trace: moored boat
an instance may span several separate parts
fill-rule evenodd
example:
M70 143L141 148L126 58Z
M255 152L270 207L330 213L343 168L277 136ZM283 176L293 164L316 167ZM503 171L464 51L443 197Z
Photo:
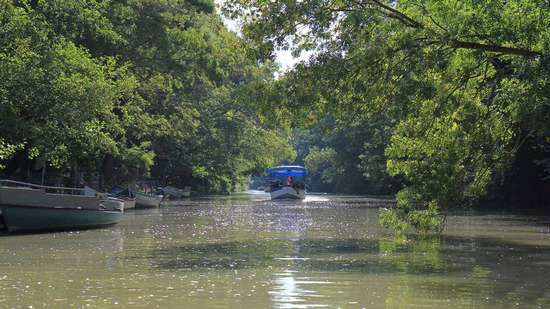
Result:
M5 180L0 180L0 201L1 219L5 229L9 232L21 232L78 229L92 228L113 225L120 221L124 206L122 201L99 193L94 196L84 195L84 189L74 188L41 186L28 183Z
M132 195L129 189L125 189L121 187L116 186L109 194L109 196L119 199L123 200L124 204L124 210L133 209L135 208L136 202L136 198L132 196Z
M163 199L163 195L160 195L152 193L147 193L135 191L131 191L132 195L136 198L135 204L135 208L148 208L159 207L160 203Z
M120 199L122 199L124 204L124 208L125 210L130 209L134 209L136 206L136 198L126 197L124 197Z
M279 166L265 170L268 176L269 186L266 186L266 192L270 192L271 199L305 199L306 193L305 178L307 175L307 169L301 166Z

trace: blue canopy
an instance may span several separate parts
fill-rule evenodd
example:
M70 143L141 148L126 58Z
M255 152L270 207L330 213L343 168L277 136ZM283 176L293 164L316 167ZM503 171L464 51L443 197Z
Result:
M301 166L278 166L276 167L267 169L265 173L273 177L286 177L290 176L295 177L304 177L308 175L307 169Z

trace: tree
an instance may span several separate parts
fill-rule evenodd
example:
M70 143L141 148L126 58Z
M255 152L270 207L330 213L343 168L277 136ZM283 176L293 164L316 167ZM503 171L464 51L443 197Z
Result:
M343 119L354 114L363 115L366 122L384 118L384 129L390 132L385 152L388 173L405 177L408 186L397 195L397 207L384 213L381 217L383 223L396 226L402 231L411 226L423 231L437 229L441 221L437 217L438 211L471 204L484 194L496 176L509 168L518 150L527 141L546 134L550 123L549 102L550 58L547 52L550 46L550 7L546 1L515 0L511 1L398 1L363 0L293 1L233 0L226 7L227 13L244 21L243 33L256 44L264 57L268 58L276 47L288 47L292 41L295 54L305 49L315 50L316 54L309 62L298 67L288 78L294 81L303 80L288 87L286 103L294 109L296 102L304 102L307 109L329 113ZM368 152L361 158L368 161L370 156Z
M2 159L13 152L7 145L22 145L17 154L27 167L39 158L47 160L50 168L62 173L70 170L75 181L83 171L89 176L101 173L104 187L149 178L165 183L186 185L199 183L203 190L229 192L236 189L250 173L264 168L272 163L294 155L290 147L288 130L268 120L251 95L266 87L272 79L272 65L259 66L249 44L225 29L219 16L215 13L213 1L187 1L183 0L37 1L0 1L0 137L2 141ZM20 168L21 160L12 160L7 176Z

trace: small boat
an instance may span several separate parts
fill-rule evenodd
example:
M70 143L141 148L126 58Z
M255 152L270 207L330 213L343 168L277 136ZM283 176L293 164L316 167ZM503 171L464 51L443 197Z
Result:
M128 197L115 197L122 200L124 204L124 210L130 209L134 209L136 206L136 198Z
M131 194L135 197L136 201L135 202L135 207L138 208L148 208L159 207L160 203L163 199L163 195L160 195L152 193L148 193L136 191L131 190Z
M271 199L305 199L306 193L305 178L307 175L307 169L301 166L279 166L265 170L268 176L269 186L266 186L265 191L270 193Z
M191 193L191 187L189 186L185 186L183 190L181 189L170 186L166 186L161 189L165 197L173 197L177 199L187 197L189 197Z
M136 202L136 198L132 196L132 195L129 189L120 187L119 186L115 186L109 194L109 196L123 200L124 204L124 210L133 209L135 208Z
M60 187L41 186L22 182L7 180L0 180L0 220L5 229L9 232L23 232L78 229L101 227L117 224L121 219L124 205L121 200L109 197L105 194L85 195L85 189Z

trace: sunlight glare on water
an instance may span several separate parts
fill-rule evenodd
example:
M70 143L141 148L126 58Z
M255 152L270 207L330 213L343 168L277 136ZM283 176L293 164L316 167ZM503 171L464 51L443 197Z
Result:
M329 200L329 198L325 196L319 195L308 195L304 200L304 202L328 202Z
M264 192L249 192L230 196L206 197L167 203L159 209L128 211L119 225L110 228L86 231L0 237L0 308L84 308L392 308L428 307L469 308L544 308L550 306L550 285L546 277L550 270L550 234L548 218L503 214L465 214L449 216L446 232L440 237L397 242L378 223L378 206L392 206L391 201L367 197L349 196L311 195L304 201L271 201Z

